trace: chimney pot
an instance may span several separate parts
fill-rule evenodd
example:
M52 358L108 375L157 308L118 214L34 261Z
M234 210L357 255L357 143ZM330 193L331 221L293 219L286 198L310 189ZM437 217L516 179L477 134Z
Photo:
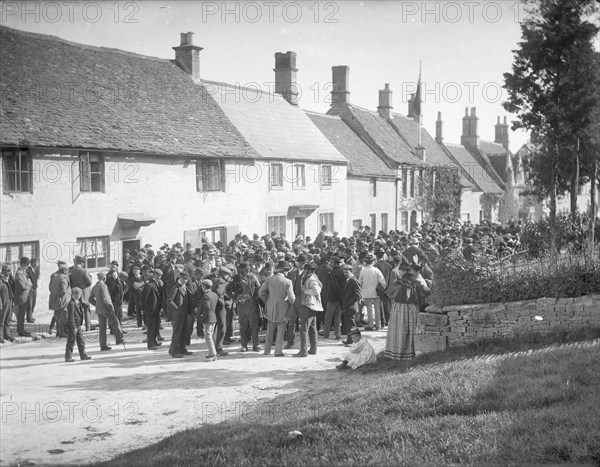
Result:
M472 107L471 110L471 117L476 117L476 107Z
M331 113L334 114L345 108L350 103L349 94L349 66L343 65L332 67L332 80L333 88L332 86Z
M392 108L393 110L392 101L392 92L389 87L389 83L385 83L384 89L379 91L379 100L378 111L381 116L386 119L392 118Z
M194 32L188 32L186 33L180 33L180 46L172 47L175 52L175 58L174 62L187 73L190 74L195 81L200 80L200 52L203 48L193 44L193 40Z
M275 72L275 93L282 95L287 102L293 105L298 105L298 90L296 80L296 74L298 70L296 67L296 53L292 51L289 51L285 53L275 53L275 67L273 71Z

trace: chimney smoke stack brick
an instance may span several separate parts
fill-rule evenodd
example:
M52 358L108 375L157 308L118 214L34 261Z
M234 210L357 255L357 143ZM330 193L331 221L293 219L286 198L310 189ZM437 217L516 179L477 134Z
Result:
M298 90L296 76L298 70L296 67L296 62L297 54L292 51L288 51L285 53L281 52L275 53L275 67L273 71L275 72L275 93L282 95L286 101L292 105L298 105Z
M443 124L440 111L438 111L438 115L436 123L436 133L435 140L438 144L442 144L443 142Z
M474 147L478 147L478 118L476 115L476 108L472 106L470 116L469 115L468 108L465 109L465 115L463 118L463 133L461 137L461 144L463 145L467 144Z
M191 75L192 79L195 81L200 81L200 51L204 49L199 46L193 45L193 40L194 32L188 32L186 33L180 33L180 46L172 47L175 52L175 63L187 73Z
M392 101L392 96L393 92L390 90L389 83L385 83L385 86L383 90L379 90L379 101L378 112L383 118L388 119L392 118L392 108L393 110Z
M334 112L338 110L342 110L346 105L350 104L349 92L349 66L341 65L341 66L332 66L332 82L333 86L332 93L331 108Z

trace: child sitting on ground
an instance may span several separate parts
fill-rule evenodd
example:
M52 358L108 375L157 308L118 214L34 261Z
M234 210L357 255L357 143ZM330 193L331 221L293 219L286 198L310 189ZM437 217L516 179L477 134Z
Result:
M352 339L353 343L341 364L336 366L337 369L343 369L348 368L356 369L361 366L376 363L376 355L374 350L370 343L365 339L361 339L361 332L357 329L352 329L348 336Z

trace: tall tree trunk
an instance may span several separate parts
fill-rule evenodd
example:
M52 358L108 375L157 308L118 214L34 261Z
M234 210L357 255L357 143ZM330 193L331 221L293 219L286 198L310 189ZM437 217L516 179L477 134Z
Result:
M557 251L556 213L557 185L557 176L559 147L556 138L553 144L551 167L551 180L550 203L550 211L549 215L550 227L550 249L553 254Z
M597 165L598 159L598 154L592 154L592 168L590 180L590 190L591 226L590 232L592 244L595 238L596 211L597 209L596 195L597 191L596 189L596 185L598 178L598 169Z
M578 205L577 206L579 183L579 171L580 167L579 158L579 141L573 151L571 180L570 195L570 205L571 215L574 221L576 216Z

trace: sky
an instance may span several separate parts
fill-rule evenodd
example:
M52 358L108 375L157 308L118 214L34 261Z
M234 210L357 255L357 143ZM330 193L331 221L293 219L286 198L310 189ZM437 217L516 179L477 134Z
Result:
M274 80L274 53L292 51L297 53L298 83L301 93L299 104L304 109L325 113L329 107L332 65L350 66L350 103L376 111L379 92L388 82L393 92L394 111L405 115L408 111L407 98L415 89L421 63L423 127L434 136L438 110L442 113L444 142L459 144L465 108L476 107L479 118L478 134L482 139L493 141L497 116L512 118L501 106L506 95L503 89L503 73L510 71L513 55L521 36L520 23L528 14L518 0L486 1L265 1L251 2L190 1L98 2L79 1L37 2L1 2L0 24L17 29L53 35L72 41L91 45L114 48L166 59L174 59L173 46L179 45L181 32L194 32L194 43L204 48L201 53L201 78L268 89ZM514 152L527 142L528 136L524 131L510 131L510 149Z

